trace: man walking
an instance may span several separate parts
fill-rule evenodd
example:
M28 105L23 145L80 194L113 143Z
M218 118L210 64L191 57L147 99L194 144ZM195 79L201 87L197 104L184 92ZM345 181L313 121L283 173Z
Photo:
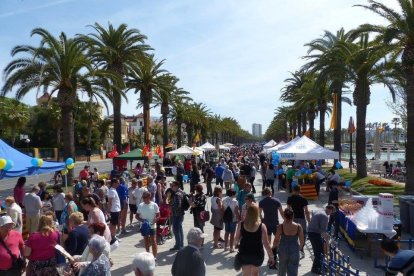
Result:
M177 254L172 266L171 272L173 276L206 276L206 268L205 263L199 249L203 243L204 239L207 235L202 232L199 228L193 227L195 228L190 229L187 236L188 245L184 248L180 250Z
M116 240L116 230L118 225L120 221L120 215L121 209L120 200L116 189L119 185L119 181L115 178L111 180L111 187L108 192L108 208L110 211L110 222L109 227L111 234L112 239L111 243Z
M322 274L321 268L322 256L324 251L323 246L323 240L328 241L329 237L326 231L328 223L328 217L335 211L335 207L332 205L327 205L325 210L321 210L313 212L313 214L308 226L308 236L312 246L314 257L313 263L312 267L311 272L318 274Z
M173 193L170 203L172 215L173 225L173 230L175 241L175 246L169 250L172 251L179 250L183 248L183 242L184 236L182 224L184 219L184 214L185 212L183 204L187 200L185 194L179 187L179 183L175 181L171 183L171 189Z
M30 235L34 232L38 231L38 227L40 218L40 211L42 207L42 203L40 197L36 194L38 194L40 190L38 186L34 186L31 191L31 193L24 196L23 201L22 203L25 208L24 209L26 216L26 226L29 233Z
M292 209L294 213L294 217L293 221L301 225L304 233L304 238L306 241L307 233L306 229L307 222L309 223L310 221L310 217L308 209L308 203L307 199L300 195L300 187L299 185L295 185L292 189L292 196L288 197L287 202L287 206L291 208L293 208Z
M220 163L219 162L216 166L215 170L216 180L216 185L220 185L223 189L223 181L222 174L223 176L224 166Z

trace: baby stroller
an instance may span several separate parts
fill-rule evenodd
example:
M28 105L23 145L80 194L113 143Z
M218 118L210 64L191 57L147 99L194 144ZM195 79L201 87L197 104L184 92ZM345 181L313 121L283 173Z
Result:
M171 214L170 207L169 205L164 203L165 204L160 204L159 211L160 209L160 217L157 222L157 227L156 231L157 235L157 244L159 245L164 244L166 239L170 239L172 238L171 223L170 218Z

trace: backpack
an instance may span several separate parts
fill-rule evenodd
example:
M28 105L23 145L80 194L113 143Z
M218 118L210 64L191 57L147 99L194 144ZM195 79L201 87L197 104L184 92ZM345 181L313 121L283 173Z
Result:
M183 194L183 197L181 207L184 211L187 211L189 209L190 205L188 201L188 196L185 194Z
M224 212L223 216L223 220L224 222L229 223L233 221L233 212L230 206L227 206L227 207Z

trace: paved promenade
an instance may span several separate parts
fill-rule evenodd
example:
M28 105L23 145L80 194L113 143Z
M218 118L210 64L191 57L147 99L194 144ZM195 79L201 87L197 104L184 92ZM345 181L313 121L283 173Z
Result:
M119 248L111 254L114 264L112 268L112 275L134 275L131 270L131 262L135 253L141 252L145 251L143 244L143 240L136 226L131 233L121 237L122 241ZM212 249L212 238L213 228L211 224L206 222L205 232L209 235L206 239L204 247L201 249L207 266L207 275L242 275L238 273L233 269L233 260L236 253L224 252L223 249ZM378 269L374 269L372 259L367 257L362 258L358 255L351 252L344 241L340 241L340 248L345 255L350 255L352 266L360 270L362 275L383 275L383 271ZM167 240L165 244L158 247L159 254L157 260L156 275L171 275L171 268L176 252L170 252L169 249L175 244L173 239ZM305 247L305 258L300 261L299 271L299 275L316 275L310 272L312 264L312 248L308 240ZM313 210L324 207L327 201L327 193L321 191L321 196L319 200L310 201L309 209ZM193 216L186 211L183 226L185 235L188 230L193 226ZM260 270L260 275L277 275L277 270L269 270L266 265L267 261L267 255L264 262ZM277 193L276 197L280 199L285 208L288 194L283 191ZM261 179L258 174L255 185L257 191L256 198L261 194ZM185 187L187 193L189 189L188 183ZM224 236L224 230L221 235Z

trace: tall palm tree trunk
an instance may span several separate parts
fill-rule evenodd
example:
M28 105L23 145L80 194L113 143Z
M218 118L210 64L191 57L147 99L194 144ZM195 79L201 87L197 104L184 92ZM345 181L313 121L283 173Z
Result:
M87 127L87 149L89 149L91 148L91 144L92 128L92 110L92 97L89 102L89 117Z
M115 146L116 144L118 153L121 154L122 150L122 137L121 106L121 97L118 93L114 93L113 96L113 141Z
M301 130L301 113L298 113L297 116L297 135L301 135L302 131Z
M334 130L334 151L340 152L339 153L339 157L341 154L341 126L342 100L341 102L342 94L342 88L335 91L333 92L337 94L336 117L336 127Z
M402 57L402 62L404 70L406 82L406 88L405 88L407 99L407 124L406 147L406 162L407 170L405 189L405 194L414 195L414 74L413 76L414 68L414 45L410 45L405 48Z
M61 121L63 126L63 155L65 161L68 157L75 158L75 149L74 142L75 144L74 133L74 125L73 112L73 108L66 106L65 107L61 107L61 116L62 114ZM68 175L67 179L68 183L72 183L73 177L74 177L73 168L71 171L70 169Z
M308 111L309 127L310 139L314 140L314 126L315 116L315 112L313 111L309 112Z
M150 105L148 102L144 102L143 105L144 126L145 133L144 140L146 145L150 146Z
M164 156L166 156L166 147L168 144L168 117L169 109L168 104L162 104L161 109L163 125L163 144Z
M326 106L320 108L319 121L319 143L323 148L325 145L325 122Z
M306 112L302 113L302 132L301 134L305 133L307 130L307 119Z
M357 82L354 93L354 103L356 106L356 117L357 121L356 124L356 154L357 176L358 178L362 178L367 176L366 158L366 133L365 131L367 106L369 102L369 97L370 91L369 84L366 82L363 83Z
M176 121L177 127L177 132L176 136L177 140L177 146L179 149L182 145L182 126L181 128L182 123L181 120L177 119Z

